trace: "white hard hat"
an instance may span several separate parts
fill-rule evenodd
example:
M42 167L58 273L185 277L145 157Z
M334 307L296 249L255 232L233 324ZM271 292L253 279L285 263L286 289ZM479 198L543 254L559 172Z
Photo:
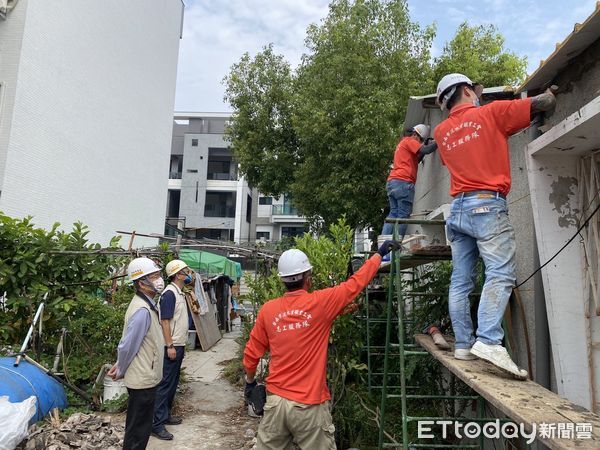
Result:
M300 280L302 278L302 274L312 269L311 265L306 254L298 249L291 249L284 252L279 259L278 264L278 274L284 282L292 282Z
M141 258L136 258L129 263L127 270L129 278L132 281L136 280L150 274L157 272L161 270L156 263L152 260L148 258L144 257L139 257Z
M415 132L422 138L420 139L426 140L429 136L430 131L430 127L424 124L419 124L413 127L413 132Z
M439 104L442 110L446 108L446 104L447 102L455 91L454 87L460 84L467 84L473 88L477 96L480 97L484 87L481 84L475 83L465 75L458 73L453 73L444 76L439 82L437 87L436 98L437 103Z
M185 262L181 260L176 259L171 261L166 265L165 270L167 277L170 277L188 266Z

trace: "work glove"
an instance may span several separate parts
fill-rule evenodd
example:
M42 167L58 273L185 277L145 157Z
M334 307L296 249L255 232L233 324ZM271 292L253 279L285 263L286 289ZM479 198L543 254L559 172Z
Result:
M249 398L253 390L257 385L257 382L255 378L251 383L249 383L246 381L244 392L244 396L247 400Z
M385 256L393 250L397 250L401 248L401 244L399 242L392 240L386 240L381 246L378 250L378 253L383 257Z

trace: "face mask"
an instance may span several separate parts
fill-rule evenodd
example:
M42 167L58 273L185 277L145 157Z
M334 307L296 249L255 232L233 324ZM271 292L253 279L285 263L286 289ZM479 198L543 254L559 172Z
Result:
M157 293L161 293L164 289L165 286L164 281L162 278L158 278L158 279L152 281L152 285L156 291Z
M184 280L184 284L187 285L191 283L193 281L192 278L191 274L187 274L185 279Z
M474 101L473 99L473 104L475 107L479 107L481 105L480 103L480 99L477 97L475 97Z

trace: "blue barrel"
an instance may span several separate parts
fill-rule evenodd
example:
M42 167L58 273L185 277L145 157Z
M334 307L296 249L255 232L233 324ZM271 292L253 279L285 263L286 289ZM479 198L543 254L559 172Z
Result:
M34 415L30 421L30 425L41 420L54 408L63 409L67 407L67 400L64 388L60 383L45 373L44 371L24 360L20 362L19 366L14 367L15 357L4 357L0 359L0 396L8 396L10 402L15 403L23 401L33 395L37 400L36 404L37 408L36 415Z

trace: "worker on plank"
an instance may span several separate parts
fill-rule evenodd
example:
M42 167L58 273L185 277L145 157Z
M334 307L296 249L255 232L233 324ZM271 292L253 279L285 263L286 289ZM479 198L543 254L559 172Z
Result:
M446 220L446 233L451 244L453 267L449 292L449 311L456 340L454 357L458 359L469 360L478 357L490 362L519 379L526 379L529 374L514 363L505 348L501 345L504 334L501 326L502 318L516 280L515 253L516 247L514 231L508 217L507 197L511 186L508 140L509 136L529 126L532 115L552 109L555 104L554 95L549 91L532 98L496 101L480 107L480 102L483 86L473 83L466 75L455 73L442 77L437 88L437 100L442 110L449 110L449 116L436 127L434 133L441 159L450 172L450 194L453 198L450 215ZM474 287L474 267L480 255L485 265L485 279L478 310L478 327L475 338L470 313L469 295Z
M409 218L412 213L418 167L418 163L422 161L425 155L434 152L437 148L437 144L429 138L430 127L422 123L408 129L405 135L398 144L395 151L392 168L388 177L386 187L390 208L388 218ZM395 224L385 223L380 238L381 242L387 239L391 239ZM406 231L407 225L402 223L398 228L398 235L401 243Z
M278 270L287 292L281 297L266 302L260 309L244 351L243 363L246 375L246 396L256 387L255 374L259 360L265 352L270 351L269 375L266 380L267 398L257 437L258 450L287 448L293 441L302 449L336 449L329 401L331 397L326 382L327 352L331 327L334 321L376 275L382 258L392 250L398 249L401 245L394 241L386 241L379 249L352 277L336 286L311 292L311 265L306 255L298 249L287 250L281 256L278 263Z
M164 288L164 281L161 276L161 270L152 259L142 257L132 260L128 266L128 276L133 283L136 292L125 314L123 335L118 347L117 363L106 373L115 380L124 378L128 393L128 400L123 450L145 450L151 433L153 413L157 387L163 377L163 364L164 342L158 309L154 299Z
M159 304L160 308L161 323L162 331L165 343L162 379L157 389L152 430L152 435L163 440L172 440L174 435L166 429L165 425L178 425L182 423L182 418L172 416L172 407L180 377L182 363L184 356L188 333L189 321L188 309L183 287L192 282L192 276L187 264L183 260L176 259L171 261L166 265L165 270L169 283L161 295Z

